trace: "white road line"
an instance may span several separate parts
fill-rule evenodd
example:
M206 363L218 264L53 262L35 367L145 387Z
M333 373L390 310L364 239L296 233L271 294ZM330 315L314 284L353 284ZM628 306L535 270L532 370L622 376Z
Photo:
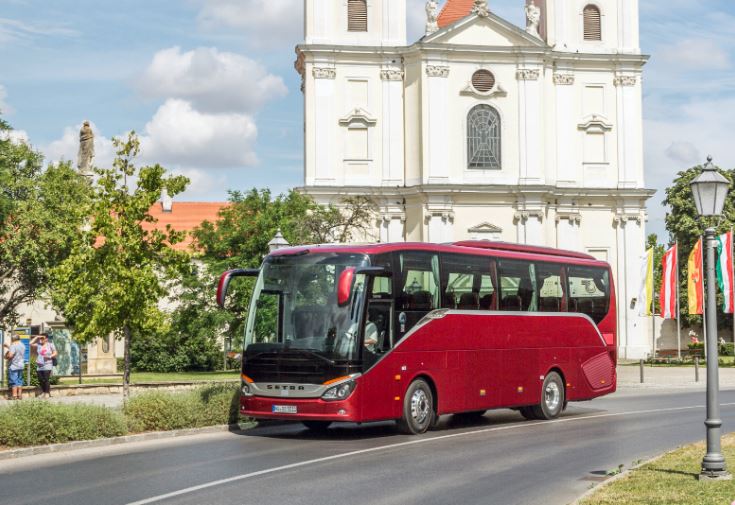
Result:
M643 410L617 413L598 414L586 416L565 418L549 421L508 425L414 440L344 453L276 467L222 479L137 501L128 503L127 505L146 505L206 489L234 482L291 469L380 451L428 443L455 438L498 431L539 427L555 424L584 421L605 418L641 415L648 414L702 409L706 406L688 406L672 408ZM735 403L722 403L721 407L735 406Z

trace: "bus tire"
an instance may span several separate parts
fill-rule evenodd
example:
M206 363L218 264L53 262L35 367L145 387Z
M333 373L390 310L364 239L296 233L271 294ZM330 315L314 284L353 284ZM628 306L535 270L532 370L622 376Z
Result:
M403 433L416 435L425 433L434 423L435 418L433 394L431 388L425 380L421 379L417 379L410 384L404 398L403 407L403 415L397 422L398 430Z
M534 407L532 406L525 406L527 407L522 407L518 409L522 416L527 420L536 420L537 418L534 411Z
M310 421L302 421L302 424L309 430L313 432L323 432L327 430L332 423L329 421L319 421L314 420Z
M541 399L538 405L533 407L533 412L537 419L546 420L550 420L559 417L563 410L565 402L565 393L564 384L561 378L557 372L550 372L546 377L543 383L541 393Z

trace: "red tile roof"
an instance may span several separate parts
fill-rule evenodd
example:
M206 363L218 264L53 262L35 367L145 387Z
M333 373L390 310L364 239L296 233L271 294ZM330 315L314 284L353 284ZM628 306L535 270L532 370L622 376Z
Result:
M229 204L225 202L183 202L173 201L172 212L164 212L161 202L154 204L149 211L151 216L157 220L157 223L153 224L144 223L143 227L148 230L157 229L162 231L166 230L167 225L171 225L174 230L191 232L205 221L214 222L218 220L218 214L220 210ZM189 250L194 240L188 234L184 241L173 246L177 250Z
M443 28L450 25L463 18L468 16L471 12L475 0L447 0L438 18L438 24L440 28Z

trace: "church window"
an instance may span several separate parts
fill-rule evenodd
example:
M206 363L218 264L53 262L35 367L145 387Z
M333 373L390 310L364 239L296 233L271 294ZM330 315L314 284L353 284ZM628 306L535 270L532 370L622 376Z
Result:
M468 168L475 169L501 169L501 120L497 111L489 105L482 104L475 107L468 113L468 128L467 132L468 152Z
M597 6L589 4L583 9L584 29L584 41L602 41L601 24L601 11Z
M489 70L482 69L475 72L472 77L472 85L477 91L482 93L486 93L493 89L495 85L495 77Z
M367 21L367 0L348 0L348 31L355 32L368 32Z

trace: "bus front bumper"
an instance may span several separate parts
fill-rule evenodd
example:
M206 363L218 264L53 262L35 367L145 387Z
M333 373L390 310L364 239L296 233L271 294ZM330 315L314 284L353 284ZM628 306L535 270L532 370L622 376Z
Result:
M300 421L306 420L340 422L359 422L360 418L356 394L354 393L344 401L325 401L320 398L299 399L282 397L276 398L257 396L240 396L240 415L258 419L274 419Z

